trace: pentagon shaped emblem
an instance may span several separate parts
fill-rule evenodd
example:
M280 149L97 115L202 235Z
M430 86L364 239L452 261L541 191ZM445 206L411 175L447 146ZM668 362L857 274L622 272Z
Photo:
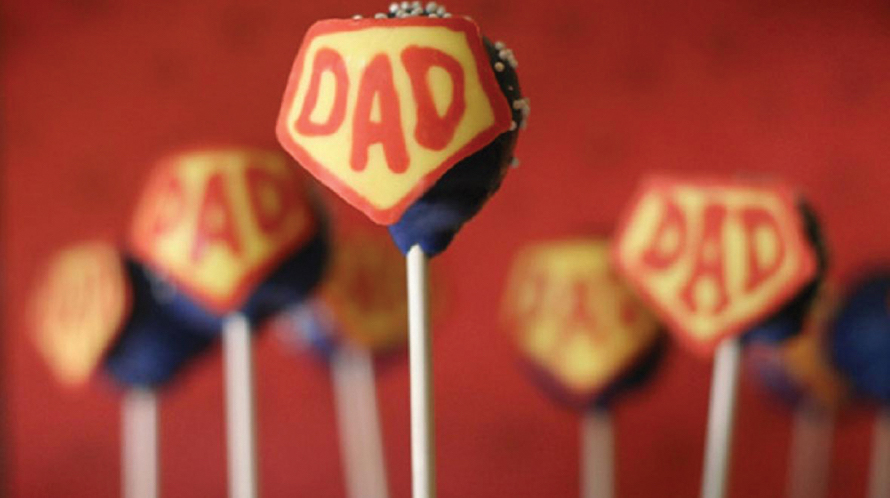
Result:
M547 380L547 384L558 388L562 397L581 404L591 401L611 384L625 374L654 345L658 335L658 326L656 320L611 269L608 243L603 240L588 240L580 239L537 244L524 248L515 258L510 275L504 301L505 318L515 332L518 348L523 357Z
M223 314L237 309L270 272L312 235L316 225L303 176L280 153L247 149L208 149L188 152L174 156L162 162L154 173L137 207L131 233L132 251L150 268L169 279L212 312Z
M721 340L742 333L779 309L816 276L817 267L814 251L807 238L801 215L791 191L783 185L734 181L682 181L659 176L645 182L627 211L614 245L614 257L617 267L683 343L702 354L711 354Z
M318 22L308 30L290 74L277 125L277 137L284 148L316 178L379 224L391 224L397 221L409 205L433 185L455 163L479 150L511 127L510 107L498 86L477 26L467 18L417 18L401 19L326 20Z
M131 292L119 252L112 245L102 242L89 242L63 249L51 258L35 288L30 310L30 320L34 331L37 348L62 383L72 385L81 384L91 376L124 324L130 310Z

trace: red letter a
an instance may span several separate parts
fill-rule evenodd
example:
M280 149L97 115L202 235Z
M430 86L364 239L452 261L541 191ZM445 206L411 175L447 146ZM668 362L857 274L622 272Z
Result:
M705 206L702 238L695 251L693 271L681 293L681 297L691 311L696 311L698 307L698 302L695 291L703 278L710 277L713 283L713 289L716 294L716 300L712 301L710 311L715 314L721 311L728 303L724 270L724 253L722 239L722 230L727 211L726 207L718 204L713 204Z
M383 147L389 169L396 174L406 171L409 161L403 134L398 96L394 87L391 63L386 54L378 54L368 65L361 79L353 124L353 145L350 162L353 170L362 171L366 167L368 159L368 149L372 144L381 143ZM375 97L377 98L380 117L380 122L370 121Z
M202 258L208 247L219 241L227 245L234 255L240 255L241 250L238 237L235 231L233 214L225 189L224 178L221 173L214 173L207 183L203 199L198 215L196 235L191 256L192 261L196 263Z

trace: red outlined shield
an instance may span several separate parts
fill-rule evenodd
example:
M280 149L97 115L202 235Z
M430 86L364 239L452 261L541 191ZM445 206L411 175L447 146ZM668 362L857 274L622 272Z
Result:
M630 204L615 242L613 255L618 268L647 301L678 338L697 352L709 356L721 340L744 332L789 301L807 283L813 279L817 270L814 251L806 236L801 215L791 190L781 184L710 180L680 180L663 177L654 177L645 182Z
M503 305L507 322L514 331L519 351L526 360L567 398L578 403L589 402L630 369L657 341L658 329L656 320L612 270L606 240L579 239L536 244L524 248L515 258L509 279Z
M232 148L197 150L173 156L161 162L153 174L136 210L131 235L132 251L150 267L170 279L209 310L221 314L236 310L268 274L286 258L300 248L314 232L316 223L309 201L304 177L280 153L261 150Z
M35 289L30 308L30 316L38 349L62 383L72 385L83 384L96 369L106 351L119 332L130 310L131 292L119 252L111 244L95 241L76 245L60 251L50 259Z
M466 18L417 18L403 19L326 20L318 22L308 30L290 74L277 125L277 135L282 146L314 176L380 225L397 222L409 205L433 185L454 164L478 150L511 127L511 116L508 102L499 89L477 26Z

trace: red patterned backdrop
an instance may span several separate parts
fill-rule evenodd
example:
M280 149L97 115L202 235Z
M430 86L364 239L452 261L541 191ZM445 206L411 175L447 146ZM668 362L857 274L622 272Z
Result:
M535 111L517 150L523 165L510 173L504 188L434 264L444 271L449 310L437 327L434 348L440 491L444 497L520 497L577 496L578 415L555 406L521 375L509 338L499 323L497 311L511 255L527 241L609 228L641 175L651 171L774 174L800 185L821 215L831 244L835 275L844 282L867 261L890 260L890 181L885 171L890 159L890 7L879 1L796 1L792 0L653 2L463 0L448 3L451 11L472 15L493 39L503 39L516 51L523 85ZM5 475L11 496L113 497L119 491L118 391L101 379L86 391L61 391L27 338L22 310L39 262L58 246L94 235L123 236L136 194L153 158L177 146L218 141L274 145L274 124L287 73L305 30L316 19L382 11L384 2L214 1L7 0L4 4L2 257L4 318L2 363ZM271 336L258 343L257 379L262 490L266 496L343 496L329 375L319 362L292 354ZM695 496L698 490L711 366L673 346L655 381L616 406L618 486L623 496ZM162 411L162 475L164 496L223 496L225 484L220 353L216 351L164 393ZM732 496L783 496L791 413L746 379L742 386ZM409 496L408 375L405 357L384 364L377 376L393 496ZM861 496L865 489L872 411L852 407L839 417L830 487L831 496ZM350 210L334 200L341 215Z

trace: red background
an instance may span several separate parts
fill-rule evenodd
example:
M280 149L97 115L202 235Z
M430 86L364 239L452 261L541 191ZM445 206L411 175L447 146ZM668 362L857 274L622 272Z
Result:
M503 39L517 52L523 86L535 111L517 151L523 165L511 173L500 193L435 264L445 271L450 313L438 325L434 347L440 493L446 497L577 496L578 416L556 406L521 376L508 336L498 325L497 309L511 255L526 241L609 228L641 175L650 171L776 174L800 186L822 215L834 258L834 271L842 282L865 263L890 256L890 185L885 170L890 154L890 11L885 2L721 1L658 2L469 0L449 3L450 11L472 15L493 39ZM11 496L113 496L118 493L118 394L106 380L77 393L60 389L29 343L21 311L39 262L57 247L92 235L122 236L135 196L153 158L180 145L218 141L274 144L274 123L288 68L311 21L384 9L378 2L27 1L6 1L4 7L3 246L5 477ZM343 490L328 373L320 364L289 352L270 336L259 340L257 376L262 490L266 496L342 496ZM698 488L711 366L674 346L655 381L616 406L618 486L623 496L696 496ZM162 412L163 491L166 496L222 496L225 486L220 364L218 350L164 393ZM743 382L731 487L733 496L782 496L784 489L791 412ZM405 361L395 361L379 372L378 381L393 496L409 496L408 379ZM872 412L852 407L839 416L830 484L832 497L864 494Z

